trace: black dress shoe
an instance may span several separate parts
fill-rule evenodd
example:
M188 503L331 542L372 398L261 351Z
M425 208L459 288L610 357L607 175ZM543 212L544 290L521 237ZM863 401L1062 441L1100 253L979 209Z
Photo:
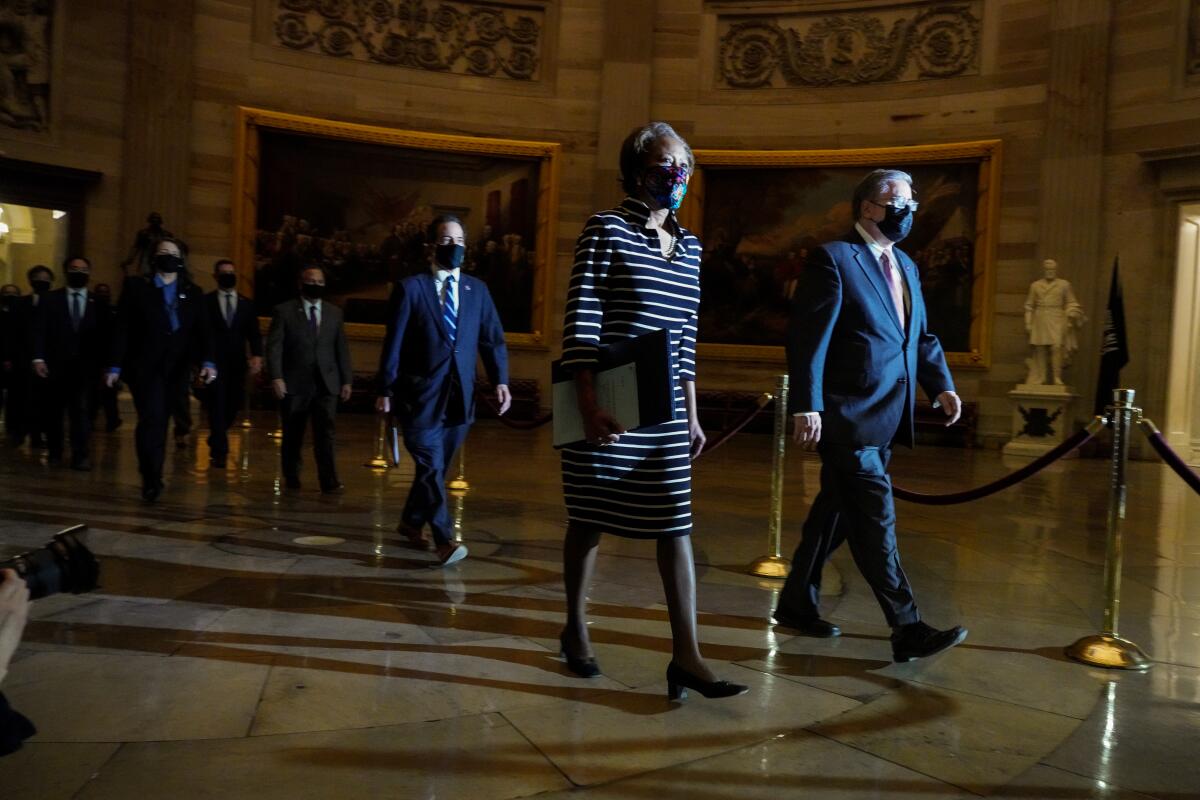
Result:
M289 476L285 478L285 487L290 490L298 490L302 488L301 480L297 477Z
M709 682L703 680L681 668L672 661L669 665L666 674L668 685L668 698L673 701L681 701L687 698L687 689L693 689L705 697L710 699L731 697L747 693L750 690L748 686L721 680Z
M830 638L839 636L841 632L838 626L816 616L794 616L777 609L773 615L777 624L796 631L802 635L817 638Z
M92 465L89 458L83 458L72 460L71 469L78 471L92 471Z
M47 464L50 466L61 466L64 462L63 455L60 453L52 453L47 456Z
M345 488L345 484L340 482L329 484L321 486L321 492L324 494L340 494Z
M894 662L908 662L933 655L956 645L965 640L968 634L968 630L958 625L946 630L938 630L920 621L902 627L891 635Z
M209 465L211 469L223 470L226 469L226 465L227 463L225 458L211 458Z
M153 483L144 485L142 491L142 497L145 502L152 503L156 501L160 494L162 488L161 484Z
M594 678L601 676L601 671L594 657L577 657L570 655L567 648L566 639L567 633L565 629L560 635L560 655L565 661L567 668L572 672L580 677L587 678Z

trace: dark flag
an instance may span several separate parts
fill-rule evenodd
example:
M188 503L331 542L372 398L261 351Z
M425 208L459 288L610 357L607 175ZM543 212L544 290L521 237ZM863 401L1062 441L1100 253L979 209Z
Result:
M1119 278L1119 256L1114 261L1109 295L1102 338L1101 352L1094 413L1099 416L1113 401L1113 391L1118 388L1120 371L1129 361L1128 347L1122 293Z

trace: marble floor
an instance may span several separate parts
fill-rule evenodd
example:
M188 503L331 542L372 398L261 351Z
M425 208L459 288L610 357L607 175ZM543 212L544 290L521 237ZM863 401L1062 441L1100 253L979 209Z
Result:
M568 674L555 653L563 615L560 559L563 522L557 465L546 431L516 432L489 421L476 426L466 448L470 491L455 501L470 558L448 569L434 568L432 556L403 548L392 530L411 470L371 471L362 465L373 453L373 420L345 414L339 422L343 496L282 492L269 415L235 433L230 469L211 473L203 440L171 454L164 499L150 508L139 502L131 426L96 436L95 472L48 468L38 452L0 449L0 556L42 544L60 527L84 521L103 566L102 587L91 594L40 599L3 690L41 731L21 752L0 760L0 797L9 800L208 798L487 798L782 798L1199 798L1200 783L1200 499L1157 463L1133 463L1120 628L1157 662L1144 674L1107 672L1064 661L1061 647L1101 626L1106 464L1092 460L1066 461L1016 488L968 506L899 506L901 551L927 621L971 628L965 645L926 661L893 665L880 611L844 550L836 555L826 585L828 616L845 630L838 640L799 639L767 623L779 583L747 576L744 566L765 552L770 442L764 436L742 435L695 465L696 551L703 646L721 675L752 686L738 699L670 704L664 695L670 636L651 544L605 538L592 594L591 630L604 676L588 682ZM920 491L947 491L982 483L1015 467L995 452L929 448L896 456L896 482ZM784 548L789 554L818 483L815 458L794 450L788 460Z

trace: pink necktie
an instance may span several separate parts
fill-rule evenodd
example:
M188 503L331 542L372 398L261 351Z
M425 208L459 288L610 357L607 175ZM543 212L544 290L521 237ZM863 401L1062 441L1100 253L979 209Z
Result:
M880 261L892 298L899 321L902 329L906 326L905 315L904 291L899 271L892 263L887 252L883 251L880 256Z

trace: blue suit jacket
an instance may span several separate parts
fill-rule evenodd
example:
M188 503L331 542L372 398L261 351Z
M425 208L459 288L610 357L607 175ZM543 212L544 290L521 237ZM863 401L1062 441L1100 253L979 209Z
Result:
M493 385L508 383L507 349L499 316L485 283L466 274L461 275L456 339L452 343L446 327L432 274L425 272L398 281L392 294L390 319L382 351L378 376L378 393L393 398L393 412L403 427L437 427L446 417L471 423L474 418L474 388L476 360L481 356L489 379ZM456 374L462 389L461 393L451 393L451 377ZM448 402L463 402L463 408L448 408Z
M814 250L805 264L794 295L787 346L790 381L789 412L822 412L822 442L860 447L888 446L894 441L911 447L913 440L913 412L917 382L931 398L955 388L938 338L929 332L917 268L906 254L892 247L906 283L911 308L902 329L880 266L856 230L846 240L831 242Z

